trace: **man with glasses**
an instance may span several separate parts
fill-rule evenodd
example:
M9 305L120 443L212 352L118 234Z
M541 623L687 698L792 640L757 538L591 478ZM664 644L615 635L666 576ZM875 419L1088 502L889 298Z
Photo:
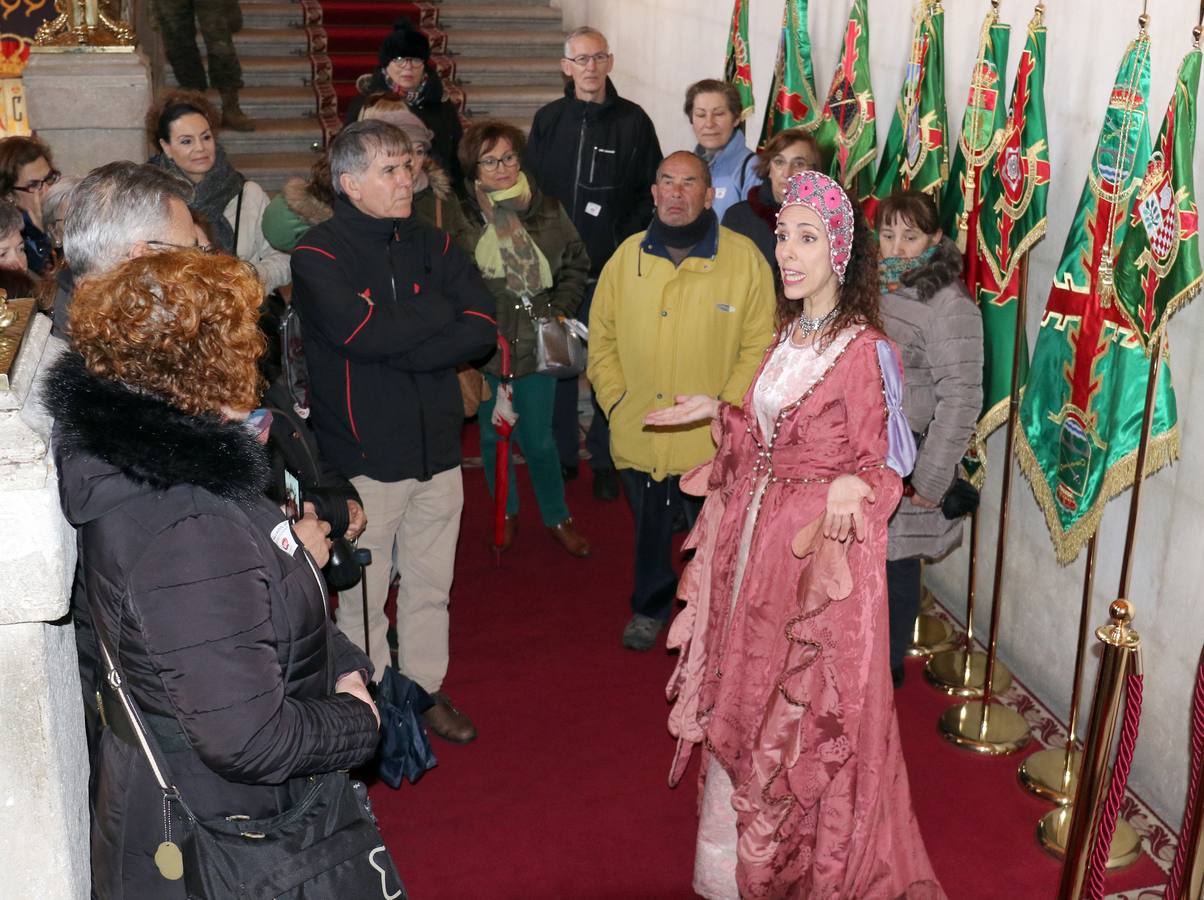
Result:
M624 239L645 229L652 216L651 190L662 155L652 121L640 106L619 96L608 76L614 64L605 35L593 28L581 27L567 35L561 69L568 80L564 96L536 112L528 140L526 160L541 189L562 203L585 243L591 262L590 279L578 318L587 320L595 283L603 267ZM578 463L577 379L569 379L558 383L554 428L566 478L576 476ZM611 501L619 495L618 479L610 455L606 421L595 402L593 419L586 441L593 477L594 496Z

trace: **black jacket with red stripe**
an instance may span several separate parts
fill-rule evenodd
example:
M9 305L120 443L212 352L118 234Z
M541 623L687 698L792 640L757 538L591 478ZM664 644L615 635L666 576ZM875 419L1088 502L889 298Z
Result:
M443 232L413 219L381 219L366 215L341 196L335 200L333 216L302 236L292 255L293 302L299 314L310 379L312 420L324 464L347 478L363 475L378 481L424 480L460 464L463 405L454 366L487 358L496 343L495 303L469 257Z

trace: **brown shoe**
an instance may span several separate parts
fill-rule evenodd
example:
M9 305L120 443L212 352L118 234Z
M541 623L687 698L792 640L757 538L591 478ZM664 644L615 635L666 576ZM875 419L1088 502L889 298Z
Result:
M502 543L498 548L494 543L495 537L492 527L490 531L489 544L500 552L506 551L510 549L518 529L518 517L507 515L504 523Z
M443 739L453 743L464 744L471 742L477 737L477 731L471 720L452 705L448 697L440 692L432 694L435 705L422 714L423 720L432 733Z
M590 550L589 542L575 528L571 517L554 526L548 526L549 531L571 556L581 558L588 557Z
M243 113L240 107L236 90L221 91L221 126L240 132L249 132L255 130L255 126L251 119Z

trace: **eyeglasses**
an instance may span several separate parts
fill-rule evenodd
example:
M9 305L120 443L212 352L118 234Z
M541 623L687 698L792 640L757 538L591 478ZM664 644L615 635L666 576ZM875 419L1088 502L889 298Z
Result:
M46 177L28 182L26 185L14 185L13 189L28 193L32 193L53 185L61 178L61 172L52 169Z
M494 171L500 164L510 168L517 166L519 159L518 154L511 152L500 158L486 157L478 160L478 166L486 171Z
M424 61L419 58L411 58L399 57L391 60L389 64L396 64L402 69L409 69L420 68L424 65Z
M611 56L610 51L596 53L591 55L583 54L573 57L562 57L578 67L584 69L591 60L598 66L604 64Z
M149 246L172 250L197 250L207 255L215 255L220 252L220 249L212 245L182 245L164 241L154 240L149 240L144 242Z
M796 174L805 171L814 170L818 167L809 160L796 158L788 159L780 157L776 157L771 160L771 166L776 169L786 169L791 174Z

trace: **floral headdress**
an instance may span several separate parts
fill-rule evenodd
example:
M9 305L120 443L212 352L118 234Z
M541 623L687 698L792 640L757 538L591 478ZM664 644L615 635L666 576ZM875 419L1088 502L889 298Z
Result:
M843 285L845 273L851 257L854 231L854 211L848 196L838 183L823 173L809 170L791 175L788 181L784 199L777 216L788 207L802 205L814 210L821 218L828 238L831 263L839 283Z

